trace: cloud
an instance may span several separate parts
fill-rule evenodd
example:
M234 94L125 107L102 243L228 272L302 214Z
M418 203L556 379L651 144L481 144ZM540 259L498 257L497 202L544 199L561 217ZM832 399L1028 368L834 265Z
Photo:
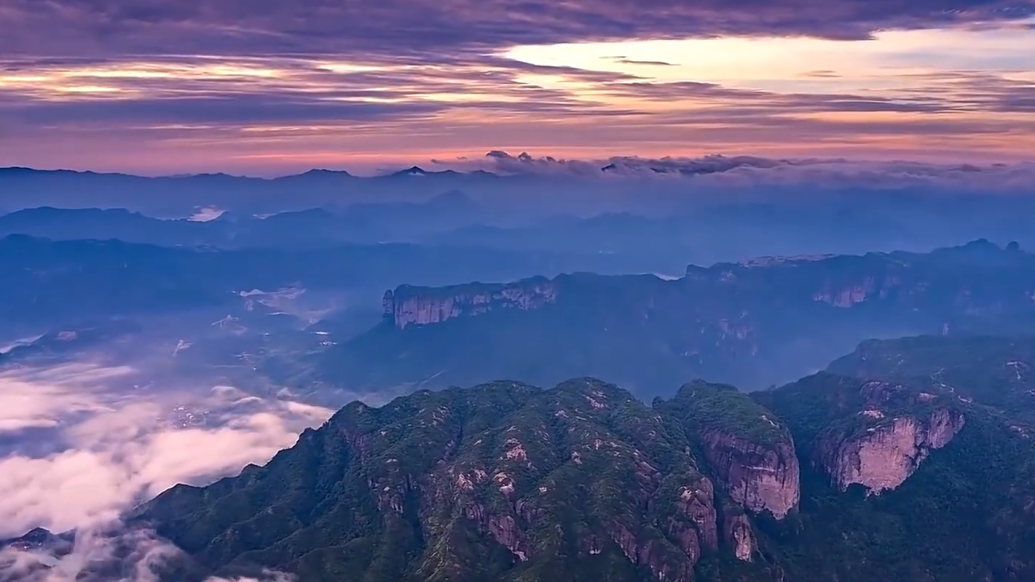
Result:
M220 476L235 474L249 463L264 464L278 451L293 445L302 429L320 424L332 413L328 409L294 402L257 398L227 385L200 392L155 393L117 389L116 381L132 377L132 368L108 368L78 364L47 370L13 370L0 373L1 435L15 442L14 450L0 459L0 538L18 536L37 526L58 532L108 522L130 507L178 483L204 484ZM18 446L20 435L31 429L48 429L45 447Z
M7 547L0 551L0 582L108 582L116 580L128 582L157 582L156 568L180 553L175 547L159 539L151 532L144 530L126 530L117 523L85 529L77 533L72 552L59 554L36 548Z
M178 54L187 46L202 54L370 53L420 55L464 51L482 52L489 47L638 38L675 38L728 35L809 36L856 39L867 38L874 30L961 26L977 23L1020 20L1035 13L1031 0L776 0L739 0L733 3L716 0L647 0L635 3L613 0L559 2L536 0L516 3L505 0L315 0L304 2L281 0L246 1L242 0L59 0L43 3L33 0L6 0L0 12L0 53L26 55Z
M217 219L225 213L225 210L213 207L201 207L203 208L198 208L196 212L188 218L189 221L200 222L209 222ZM179 346L176 350L180 350Z
M128 368L112 367L104 368L73 366L59 366L45 371L22 371L0 375L0 434L17 432L30 428L52 428L60 425L62 418L85 412L103 413L109 409L90 394L72 392L52 382L61 380L71 375L78 375L76 381L87 390L95 389L106 381L123 376L129 372Z
M677 66L672 63L666 61L656 60L651 60L633 59L623 56L611 58L616 62L623 64L655 66L668 66L666 67Z
M912 186L937 186L943 188L992 192L1014 191L1031 192L1035 177L1035 163L1001 164L941 164L906 161L863 161L833 158L782 159L753 156L734 156L712 155L695 158L683 157L648 158L633 156L619 156L592 160L563 159L550 156L536 157L524 152L516 156L503 151L492 151L478 159L432 160L435 165L465 171L483 170L508 175L533 175L589 177L629 177L667 179L692 177L704 185L750 186L806 184L817 187L841 187L896 188Z
M618 147L648 155L726 151L789 155L880 153L881 157L919 155L944 159L1028 159L1035 144L1033 81L1025 56L1035 44L1030 30L1035 0L788 0L601 1L350 0L313 2L221 0L6 0L0 9L0 122L0 157L15 165L125 171L154 174L223 171L274 174L325 166L390 163L490 149L548 149L580 156Z
M148 529L127 527L116 520L79 529L70 548L60 544L45 544L41 546L10 546L0 550L0 582L159 582L164 567L176 559L184 557L183 552ZM294 577L283 573L265 570L252 577L209 577L204 582L294 582Z

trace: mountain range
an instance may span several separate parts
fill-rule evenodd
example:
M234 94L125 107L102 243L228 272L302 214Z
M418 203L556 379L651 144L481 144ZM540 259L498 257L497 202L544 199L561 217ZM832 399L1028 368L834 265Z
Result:
M450 283L480 278L499 280L545 272L561 273L584 265L612 272L607 256L522 252L470 247L430 247L406 244L340 245L313 249L266 248L223 250L206 247L177 248L110 240L54 241L15 234L0 240L0 268L8 275L0 292L0 322L9 328L28 326L42 334L48 326L71 324L81 320L120 316L168 314L196 309L220 310L241 303L241 293L297 287L336 295L343 300L362 296L372 308L384 286L415 280Z
M920 334L950 334L973 332L1015 333L1035 330L1035 258L1015 243L1002 247L980 239L963 246L922 253L892 252L850 256L773 257L702 267L691 265L683 277L672 280L649 276L609 276L581 273L527 279L505 284L472 284L435 288L404 285L384 294L382 323L320 356L312 365L322 380L354 387L372 388L405 385L430 388L473 384L497 378L515 378L548 385L582 374L611 379L647 399L692 376L757 389L809 374L865 339Z
M499 176L484 172L434 172L415 168L368 179L337 171L317 170L277 179L259 179L219 174L153 178L116 174L0 168L0 234L25 234L55 239L108 238L170 246L212 245L220 248L324 246L348 243L406 242L433 245L485 246L513 250L612 254L625 258L625 272L677 272L688 262L708 264L767 254L833 253L842 254L897 250L924 251L994 234L999 242L1015 240L1030 248L1035 238L1025 218L1035 212L1035 199L1027 196L989 196L979 192L931 191L922 187L868 188L831 185L807 187L773 185L764 189L703 183L696 177L647 180L627 176L595 177L517 175ZM189 225L186 218L210 219L222 212L222 219Z
M476 203L463 193L453 190L434 197L426 202L374 203L357 203L344 208L324 207L257 216L211 210L216 215L197 219L160 219L122 208L66 208L40 207L24 209L0 216L0 236L19 234L55 240L99 240L116 239L124 242L189 247L205 245L224 249L245 248L302 248L357 243L416 241L431 234L476 222L482 213Z
M401 202L422 190L425 200L438 193L426 191L432 187L445 191L461 186L476 187L498 178L488 173L424 172L403 171L372 178L356 177L344 171L314 170L300 174L270 179L214 174L160 177L147 177L113 173L82 172L65 170L48 171L29 168L0 168L0 207L13 210L44 205L69 208L91 206L134 209L161 216L184 216L197 207L211 206L233 209L243 213L263 213L310 209L332 203L379 202Z
M37 374L82 362L131 370L134 395L153 382L199 386L234 386L245 400L288 398L293 407L323 406L338 413L268 461L206 486L178 485L124 513L110 530L53 532L38 528L0 544L0 582L33 582L76 569L79 582L138 581L142 566L160 582L274 581L321 582L832 582L1035 582L1035 258L1027 197L985 199L947 194L936 202L916 192L837 192L816 201L805 191L787 199L670 195L690 182L675 179L637 199L624 177L545 182L538 177L428 171L416 167L373 179L325 170L270 181L219 175L160 178L0 169L0 254L0 372ZM41 434L16 430L3 436L18 455ZM142 540L161 550L161 560L140 562ZM992 232L1009 244L960 238ZM90 551L100 535L108 553Z
M674 395L645 404L618 386L590 378L571 379L547 390L516 382L495 382L466 389L416 392L377 409L353 402L263 467L253 466L207 487L176 486L125 516L128 528L150 528L182 549L159 570L169 580L200 580L209 575L244 576L277 570L296 574L301 581L572 581L685 582L790 580L847 582L1029 580L1035 576L1035 494L1030 485L1035 475L1031 406L1035 344L1029 339L932 336L866 343L828 369L778 388L747 394L731 386L693 380ZM5 544L68 553L71 539L39 530Z

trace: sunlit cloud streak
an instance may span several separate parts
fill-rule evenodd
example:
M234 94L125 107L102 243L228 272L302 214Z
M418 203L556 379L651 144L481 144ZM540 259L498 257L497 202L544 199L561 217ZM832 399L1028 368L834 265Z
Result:
M186 37L195 51L211 54L338 53L428 54L432 50L449 53L505 46L612 40L730 36L809 36L842 39L864 39L876 30L960 27L981 23L1018 21L1035 14L1035 5L1029 0L873 0L865 3L852 0L739 0L733 3L716 0L622 2L618 0L557 2L539 0L517 3L500 0L315 0L311 2L223 0L60 0L42 3L35 0L8 0L0 12L0 27L6 31L0 46L4 54L56 55L167 54L181 51Z
M62 0L44 3L12 0L0 8L0 126L0 158L19 165L163 173L186 171L286 172L314 166L370 164L499 149L552 151L560 155L597 155L603 151L633 151L644 155L726 153L854 156L1002 160L1030 159L1034 146L1035 73L1027 56L1035 52L1034 0L925 0L920 2L829 0L647 2L473 2L469 0L266 2Z

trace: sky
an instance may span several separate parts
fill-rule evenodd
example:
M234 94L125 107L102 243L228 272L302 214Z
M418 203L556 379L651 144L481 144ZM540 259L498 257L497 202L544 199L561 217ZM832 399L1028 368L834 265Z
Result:
M480 155L495 150L602 160L614 155L695 156L711 154L894 160L1013 162L1035 157L1035 0L377 0L1 0L0 19L0 164L156 174L214 171L270 176L318 167L358 170Z

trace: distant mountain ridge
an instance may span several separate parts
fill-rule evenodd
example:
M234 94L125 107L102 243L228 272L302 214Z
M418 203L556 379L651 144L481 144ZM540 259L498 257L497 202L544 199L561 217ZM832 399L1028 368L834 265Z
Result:
M258 289L270 291L293 286L350 297L370 296L372 309L376 309L375 298L386 282L392 285L417 279L450 282L485 276L504 280L514 273L564 272L576 264L595 263L600 269L609 270L606 257L585 257L476 248L436 248L402 243L365 245L343 244L317 248L250 248L227 250L203 246L182 248L130 243L117 240L84 240L54 241L22 235L0 237L0 270L6 273L5 283L0 289L0 323L6 326L32 325L36 334L51 327L107 317L161 314L168 315L181 310L214 309L241 302L240 292Z
M426 203L360 203L343 208L321 207L256 216L208 208L219 215L209 220L177 219L162 219L121 208L59 208L47 206L19 210L0 216L0 237L11 234L22 234L58 240L94 239L99 240L117 239L127 242L156 244L164 246L189 246L208 245L225 248L262 247L268 248L329 246L346 243L409 242L479 220L481 209L478 204L461 191L454 189L432 197Z
M779 258L689 268L681 280L663 280L653 276L604 276L585 273L565 274L552 279L538 277L506 284L472 284L439 288L399 287L384 294L384 323L328 353L320 364L323 377L348 385L371 387L405 384L444 386L510 375L546 384L582 370L595 376L612 377L644 396L681 378L697 376L759 388L776 379L789 379L813 370L867 338L927 333L951 333L997 329L1004 332L1035 329L1035 257L1010 244L1006 249L982 240L929 253L874 253L858 256Z
M304 173L273 178L262 178L217 174L147 177L127 174L64 170L37 170L29 168L0 168L0 207L14 210L45 205L60 207L122 207L162 216L186 216L194 207L211 206L253 213L265 213L312 208L331 203L379 202L386 203L420 200L430 196L424 189L431 187L445 191L452 189L475 188L489 180L494 181L501 177L484 172L462 173L452 171L406 171L380 176L366 177L356 176L345 171L313 170Z

